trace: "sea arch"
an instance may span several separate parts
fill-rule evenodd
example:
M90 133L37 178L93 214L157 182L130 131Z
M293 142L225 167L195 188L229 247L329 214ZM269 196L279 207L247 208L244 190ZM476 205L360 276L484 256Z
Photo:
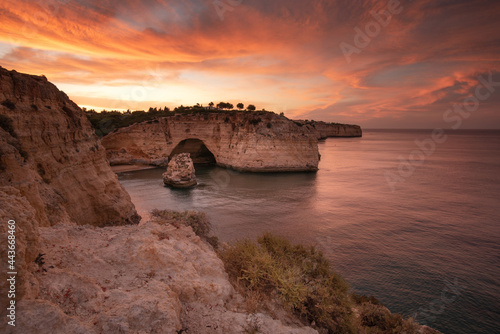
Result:
M203 140L196 138L188 138L180 141L174 148L169 155L169 160L171 160L174 155L181 153L190 153L192 161L196 164L216 164L217 162L215 156L212 152L207 146Z

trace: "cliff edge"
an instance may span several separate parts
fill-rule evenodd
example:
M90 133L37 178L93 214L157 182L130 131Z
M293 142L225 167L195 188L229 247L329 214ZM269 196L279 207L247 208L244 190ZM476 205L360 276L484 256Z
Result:
M16 299L37 296L37 284L32 275L34 261L39 253L39 227L54 225L58 223L101 226L139 223L140 218L137 214L128 194L119 183L106 160L105 152L84 114L64 93L60 91L44 77L17 73L0 67L0 229L1 245L7 245L9 226L14 226L15 246L15 270L9 271L17 271L16 290ZM2 270L0 286L0 305L6 305L7 291L6 271ZM8 257L7 247L1 246L0 257L4 264ZM6 310L2 307L2 316Z

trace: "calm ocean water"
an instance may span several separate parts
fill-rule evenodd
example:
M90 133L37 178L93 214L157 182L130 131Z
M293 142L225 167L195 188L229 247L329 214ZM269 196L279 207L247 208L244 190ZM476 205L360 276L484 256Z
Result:
M500 131L470 131L448 132L447 140L436 145L431 155L418 155L415 140L423 141L431 138L432 131L410 131L366 130L363 138L332 138L320 143L321 162L318 173L265 174L238 173L215 167L196 169L200 186L191 190L173 190L163 187L160 169L123 173L118 176L142 215L154 208L205 211L211 219L215 233L224 241L256 237L268 230L297 242L313 244L321 248L331 261L336 271L342 274L356 292L375 296L392 311L416 317L419 322L433 327L445 333L500 333ZM412 165L405 162L412 157Z

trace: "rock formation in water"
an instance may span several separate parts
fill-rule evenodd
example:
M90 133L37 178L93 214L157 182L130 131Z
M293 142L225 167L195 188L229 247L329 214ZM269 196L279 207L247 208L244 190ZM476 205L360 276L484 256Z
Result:
M360 125L356 125L333 123L328 123L321 121L307 121L299 120L294 122L300 126L304 126L308 128L312 131L316 133L318 139L323 139L333 137L362 137L362 131Z
M102 226L109 225L120 225L140 222L138 216L128 194L118 182L116 175L112 172L106 159L105 152L84 114L69 98L43 77L21 74L14 71L8 71L0 67L0 244L6 245L8 220L15 221L16 253L15 268L18 274L16 281L16 300L26 296L31 299L38 294L38 285L32 274L33 262L39 253L38 229L42 226L51 226L59 223ZM4 270L1 275L0 290L0 305L6 305L7 287ZM7 258L7 247L0 247L0 257L4 262ZM6 308L2 307L0 313L4 314Z
M174 156L168 164L167 171L163 175L163 180L164 184L176 188L187 188L195 186L197 183L194 165L189 153L181 153Z
M151 164L162 162L176 154L185 152L190 153L194 163L213 162L221 166L243 171L260 172L295 171L317 171L319 159L317 140L317 133L311 128L299 126L285 117L266 112L258 113L241 112L227 113L207 113L200 114L178 115L132 125L126 128L122 128L104 137L102 142L107 151L108 158L112 164L132 164L140 162Z

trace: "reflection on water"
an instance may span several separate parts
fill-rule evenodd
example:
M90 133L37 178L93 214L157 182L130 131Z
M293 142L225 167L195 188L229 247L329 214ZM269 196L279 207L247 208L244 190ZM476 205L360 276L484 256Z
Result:
M196 165L196 173L199 184L195 188L187 189L173 189L163 186L161 176L164 169L153 169L119 174L120 181L130 193L137 208L142 216L147 216L149 211L155 208L164 209L205 211L213 222L214 230L223 241L229 241L243 237L255 238L265 231L271 231L282 234L284 226L279 222L286 222L293 224L309 218L307 213L314 205L313 201L315 197L317 177L315 173L266 173L260 174L235 172L214 166ZM301 215L297 212L301 210L305 210Z
M386 171L397 172L401 157L407 157L416 147L414 141L429 138L429 131L365 131L363 138L329 139L320 143L321 162L318 173L261 174L241 173L214 167L198 167L196 173L200 184L191 190L174 190L163 186L161 168L120 174L119 179L129 192L141 215L155 208L206 211L213 224L216 234L225 242L245 237L254 238L266 231L271 231L296 241L314 244L321 248L339 271L357 291L376 296L393 311L412 315L438 301L447 282L456 282L465 287L453 303L447 305L427 323L446 333L493 333L499 328L500 272L499 264L500 214L498 195L500 191L500 134L493 132L466 132L453 134L407 178L391 191L385 176Z

